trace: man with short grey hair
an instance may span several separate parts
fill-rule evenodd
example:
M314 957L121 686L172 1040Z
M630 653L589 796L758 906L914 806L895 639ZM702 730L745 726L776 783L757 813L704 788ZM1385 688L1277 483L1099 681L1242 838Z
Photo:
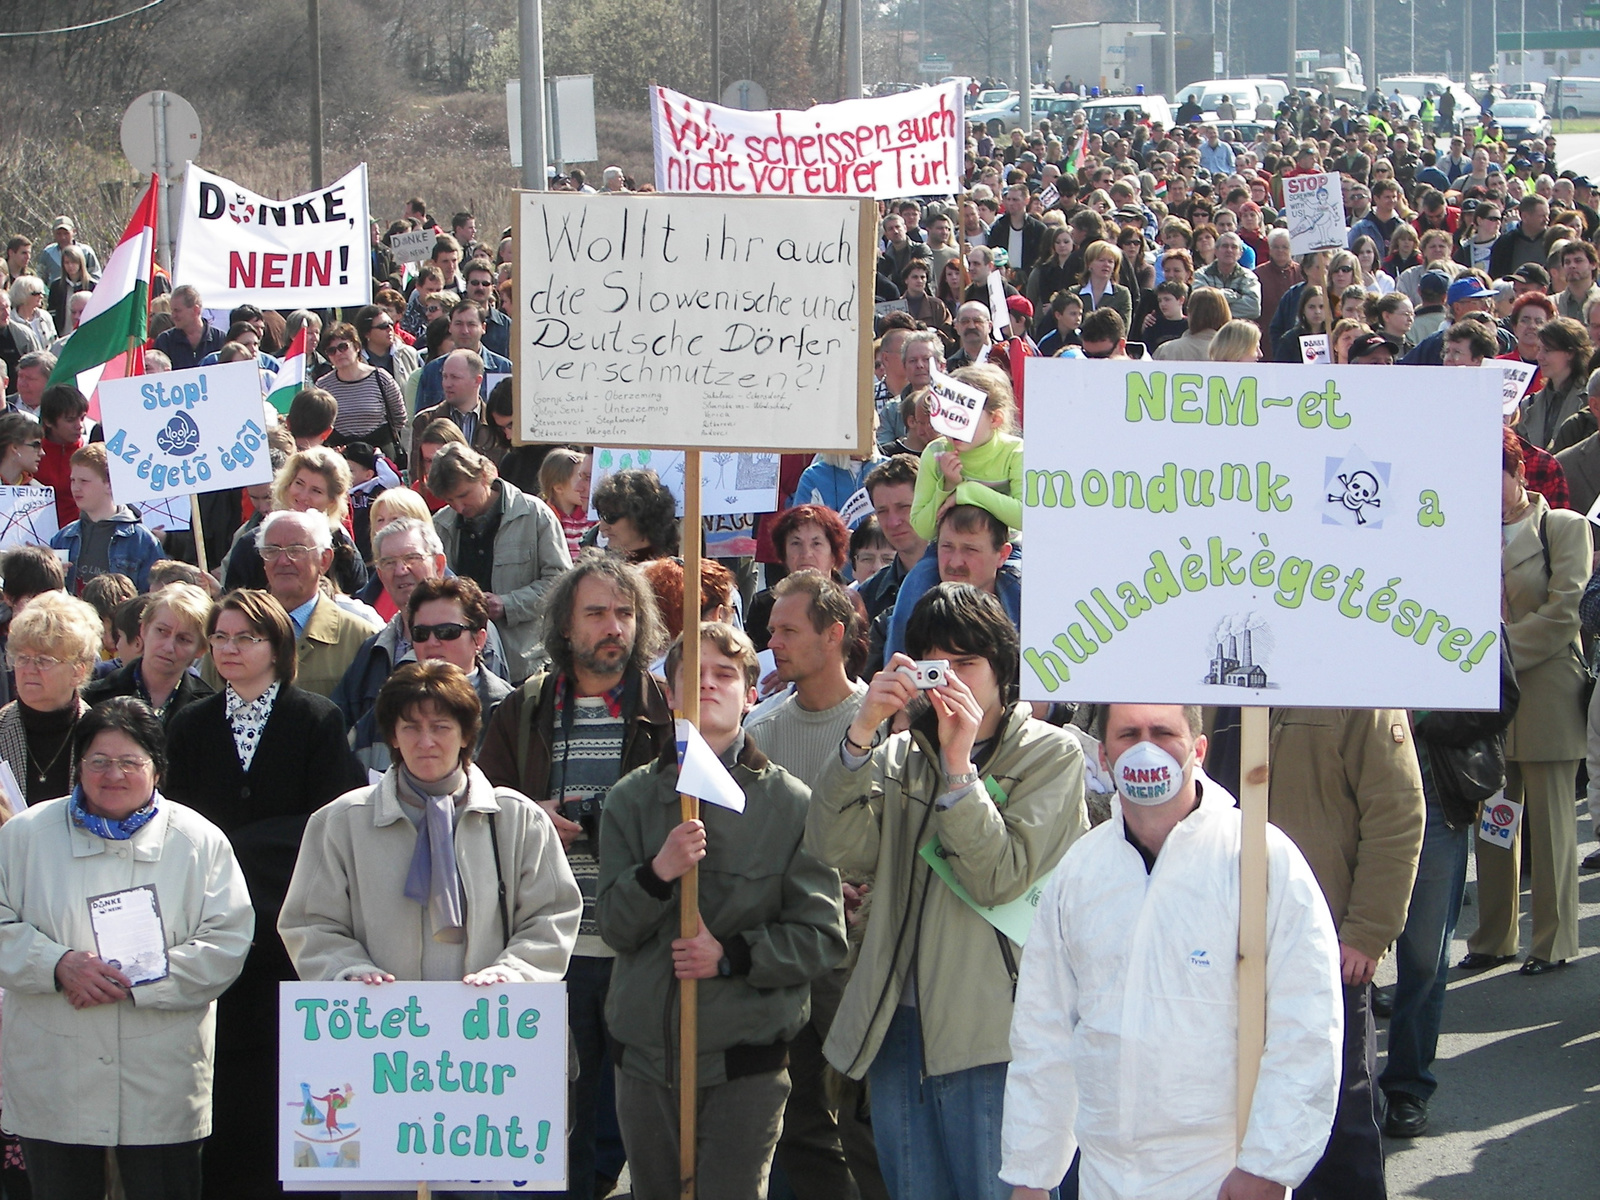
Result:
M1193 284L1194 288L1209 287L1222 291L1228 300L1231 316L1238 319L1254 320L1260 317L1263 310L1260 281L1255 274L1239 265L1244 244L1236 233L1225 233L1217 241L1214 261L1196 272Z
M1283 296L1302 278L1300 269L1292 254L1290 233L1284 228L1273 228L1266 236L1268 253L1265 259L1257 264L1254 269L1260 292L1260 312L1255 319L1265 338L1270 338L1271 321Z
M47 387L49 378L58 363L56 357L45 350L37 350L22 356L17 365L15 394L8 406L12 411L20 412L39 420L43 394Z
M962 304L958 310L955 323L957 333L960 340L960 348L945 361L944 370L948 372L977 363L980 356L991 341L991 319L989 309L985 303L975 300L971 300Z

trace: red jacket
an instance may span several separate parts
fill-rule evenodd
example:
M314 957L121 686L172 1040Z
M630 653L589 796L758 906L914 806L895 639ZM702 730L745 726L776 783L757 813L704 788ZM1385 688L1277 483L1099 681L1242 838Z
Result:
M85 444L81 438L71 445L63 445L46 436L43 441L43 453L34 483L54 487L58 528L62 528L79 518L79 509L71 494L70 487L70 457Z

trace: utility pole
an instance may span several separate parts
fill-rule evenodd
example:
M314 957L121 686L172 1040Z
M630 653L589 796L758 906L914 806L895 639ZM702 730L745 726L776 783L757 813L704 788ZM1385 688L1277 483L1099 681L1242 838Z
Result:
M1474 0L1464 0L1463 8L1464 12L1464 42L1463 65L1463 83L1465 88L1470 91L1472 53L1472 17Z
M1019 7L1019 23L1018 36L1022 67L1019 77L1019 116L1021 125L1030 136L1035 126L1032 115L1031 100L1032 78L1030 7L1030 0L1015 0Z
M1297 57L1297 0L1287 0L1287 53L1288 57L1287 78L1291 89L1296 86Z
M842 0L842 17L844 24L844 67L841 99L860 99L863 94L862 27L861 0Z
M1176 36L1177 32L1176 9L1176 0L1167 0L1165 61L1166 77L1166 94L1175 99L1178 86L1176 80Z
M312 190L317 190L323 186L323 145L322 78L320 32L320 0L308 0L308 37L310 52L311 87L310 92L310 169Z
M1367 0L1367 14L1365 42L1363 52L1363 76L1369 96L1379 90L1379 76L1377 60L1375 12L1378 0Z
M708 98L713 103L721 103L720 32L720 0L710 0L710 35L711 39L710 60L711 83Z
M541 0L519 0L519 42L521 75L520 94L522 164L522 187L529 190L541 191L547 189L544 105L545 87L542 47L542 13Z

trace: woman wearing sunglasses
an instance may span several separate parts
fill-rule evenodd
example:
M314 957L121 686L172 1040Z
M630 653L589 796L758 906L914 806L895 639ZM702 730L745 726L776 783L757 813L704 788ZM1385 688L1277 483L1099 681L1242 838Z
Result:
M387 372L402 390L408 378L420 368L420 359L415 350L403 340L394 315L384 307L374 304L362 308L356 315L353 324L362 349L361 357L365 363Z
M498 704L515 689L483 664L490 622L486 601L476 581L459 575L426 579L416 585L409 596L407 608L413 650L418 662L446 661L461 670L478 696L482 718L474 754L480 747L490 719ZM392 767L392 751L379 732L375 706L356 723L353 739L354 752L368 770L385 771Z
M226 834L245 876L256 912L255 940L240 978L220 1000L216 1036L215 1076L217 1093L229 1099L215 1108L213 1137L206 1148L206 1174L237 1196L262 1195L277 1187L276 1149L259 1131L276 1127L275 1091L259 1084L277 1071L277 984L297 978L274 928L309 814L366 779L365 773L347 746L342 716L330 700L295 686L297 657L294 628L284 607L267 591L239 590L227 593L211 611L204 630L223 690L186 706L171 722L165 795L199 812Z
M334 369L317 379L317 386L332 394L338 403L333 432L327 443L337 447L353 441L365 442L393 456L402 438L406 420L406 409L402 391L394 376L362 360L363 342L353 325L338 321L328 326L321 339L320 349Z

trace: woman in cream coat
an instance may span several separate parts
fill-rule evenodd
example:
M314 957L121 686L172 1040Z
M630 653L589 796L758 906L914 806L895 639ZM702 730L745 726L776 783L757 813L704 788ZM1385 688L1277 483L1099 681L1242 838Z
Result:
M441 661L403 664L386 682L374 705L380 733L394 753L394 764L377 785L348 792L311 815L277 927L300 979L366 982L459 979L482 987L503 982L556 982L564 978L582 910L581 895L551 820L533 801L510 789L495 789L470 761L480 722L477 693L457 666Z
M1514 958L1518 949L1519 872L1522 837L1532 838L1532 950L1520 973L1533 976L1565 965L1578 951L1576 831L1573 804L1577 765L1586 753L1586 720L1582 702L1585 672L1579 648L1579 601L1591 571L1592 541L1588 523L1578 512L1550 509L1543 497L1526 489L1520 440L1509 428L1504 432L1503 481L1503 607L1507 634L1522 697L1518 712L1506 734L1507 798L1525 803L1519 835L1505 849L1475 839L1480 920L1460 967L1471 970L1497 966Z
M200 1196L201 1140L211 1132L214 1002L239 974L251 942L255 919L243 875L223 832L191 810L162 796L156 787L166 763L160 718L139 699L117 696L90 710L79 720L72 744L80 784L71 795L32 805L0 827L0 984L7 990L0 1065L5 1085L4 1128L22 1139L29 1180L37 1200L101 1193L105 1147L114 1147L129 1200L160 1197L191 1200ZM105 960L90 917L89 898L143 887L155 890L165 956L141 972L138 962Z

